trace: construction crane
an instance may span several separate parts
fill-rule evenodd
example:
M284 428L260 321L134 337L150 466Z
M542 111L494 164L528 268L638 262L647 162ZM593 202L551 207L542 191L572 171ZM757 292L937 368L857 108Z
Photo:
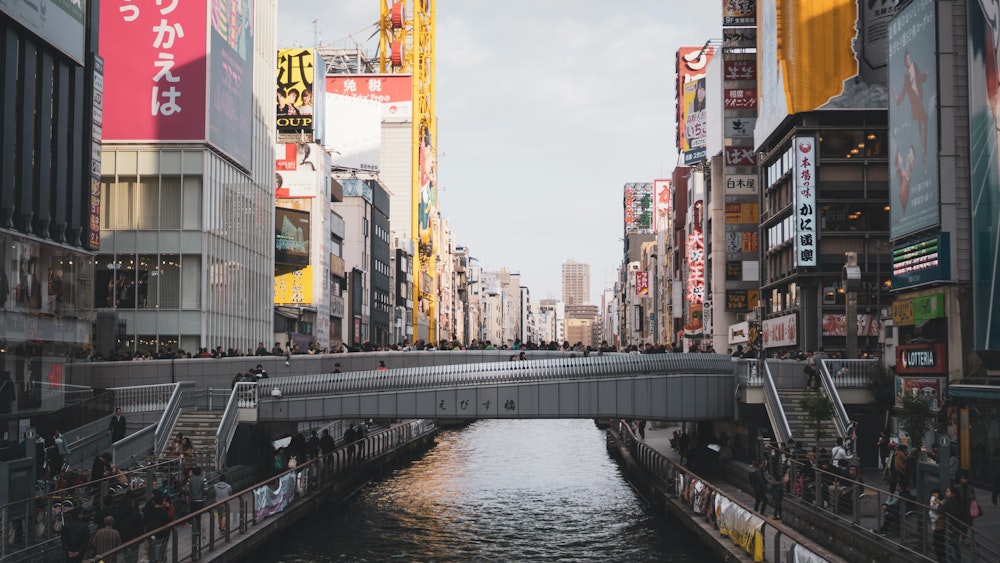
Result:
M412 78L413 115L412 120L411 223L411 238L415 253L413 283L414 306L413 311L414 340L418 339L421 311L426 314L428 330L427 342L436 343L437 309L436 241L434 236L438 213L437 198L437 157L434 77L435 73L435 0L414 0L412 12L407 9L407 0L396 1L381 0L380 19L379 60L380 72L410 74Z

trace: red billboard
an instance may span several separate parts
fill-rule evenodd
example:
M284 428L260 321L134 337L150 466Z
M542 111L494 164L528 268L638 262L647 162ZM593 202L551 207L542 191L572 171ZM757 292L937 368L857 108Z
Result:
M337 75L326 77L326 84L327 94L358 97L377 101L382 103L382 120L388 122L411 121L413 108L412 77L408 75Z
M705 70L714 53L714 49L707 45L703 47L682 47L677 50L677 60L676 64L677 84L675 95L677 102L676 120L677 126L677 146L682 148L688 145L685 129L690 107L684 103L684 84L694 82L705 77Z

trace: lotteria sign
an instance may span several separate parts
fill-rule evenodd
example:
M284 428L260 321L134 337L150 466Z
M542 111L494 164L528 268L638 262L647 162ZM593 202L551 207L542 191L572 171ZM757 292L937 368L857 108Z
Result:
M896 346L896 370L898 374L921 373L933 373L938 374L947 372L947 365L946 348L944 343L906 345Z

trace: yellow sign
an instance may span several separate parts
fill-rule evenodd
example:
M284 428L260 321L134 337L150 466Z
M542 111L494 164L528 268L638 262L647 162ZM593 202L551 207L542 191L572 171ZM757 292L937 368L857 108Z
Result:
M312 266L307 266L289 273L276 276L274 286L274 304L279 305L311 305L313 297L313 277Z
M914 324L914 316L913 299L901 299L903 300L898 300L893 304L892 311L893 322L897 326L910 326Z

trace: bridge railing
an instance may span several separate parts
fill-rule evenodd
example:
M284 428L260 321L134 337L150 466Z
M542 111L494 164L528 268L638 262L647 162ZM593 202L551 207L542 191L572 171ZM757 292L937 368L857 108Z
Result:
M170 386L174 387L173 388L168 401L164 407L162 416L156 426L154 446L154 453L156 453L164 451L170 438L170 433L183 408L184 392L187 389L193 389L195 385L193 382L179 382Z
M760 371L763 375L763 385L765 404L766 410L778 438L781 443L787 443L792 436L791 430L783 406L772 377L767 362L761 361Z
M97 555L105 561L115 561L123 557L136 561L143 549L145 559L167 561L199 561L217 556L227 545L239 542L241 537L255 533L268 517L284 510L319 489L332 486L369 461L389 454L408 443L437 431L437 424L431 420L415 420L375 432L356 442L329 452L322 452L318 458L307 461L223 499L208 499L204 508L179 518L164 527L143 534L111 551ZM153 536L164 538L158 541ZM219 531L224 522L225 528Z
M215 467L220 470L225 467L226 455L230 444L236 432L239 421L239 410L243 408L256 408L258 388L265 393L265 386L259 386L257 382L239 382L233 388L216 433Z
M382 390L429 388L446 385L510 384L539 381L555 381L575 378L585 379L670 373L734 373L734 365L730 356L717 354L642 354L638 355L616 355L451 365L341 373L333 373L275 378L269 384L279 389L283 398Z
M821 360L818 364L818 374L823 390L834 406L834 415L833 419L839 436L842 438L847 438L851 422L839 393L834 379L829 372L827 363ZM857 445L852 444L852 448Z
M152 385L117 387L111 389L115 394L116 406L122 408L125 413L146 412L160 412L166 407L176 387L176 384L158 384Z
M836 388L864 388L868 386L881 361L877 359L821 359L818 363L824 367Z

